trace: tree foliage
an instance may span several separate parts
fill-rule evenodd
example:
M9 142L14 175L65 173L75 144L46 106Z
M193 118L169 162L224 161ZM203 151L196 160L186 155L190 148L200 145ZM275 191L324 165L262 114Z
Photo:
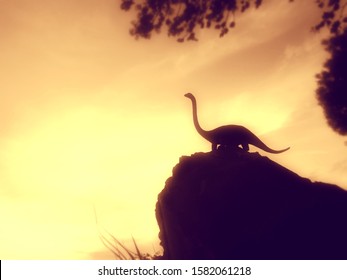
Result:
M333 35L330 39L323 42L324 45L331 56L326 62L324 66L324 70L319 74L317 75L318 81L318 88L316 92L319 103L324 109L325 115L329 124L334 130L340 134L345 135L347 134L347 28L345 28L343 32L339 32Z
M331 34L337 34L342 32L346 28L347 24L347 17L345 13L345 9L347 5L347 1L339 0L315 0L317 5L321 10L321 19L319 23L315 27L314 25L314 30L320 31L319 30L325 27L329 28Z
M322 42L326 50L330 53L330 58L325 62L323 70L320 74L317 75L318 87L316 91L316 95L320 105L322 106L329 125L338 133L342 135L347 135L347 16L345 10L347 6L347 1L333 0L316 0L318 6L321 10L322 8L321 21L313 28L318 31L324 27L328 27L330 31L330 38Z
M127 12L132 8L136 10L137 16L136 20L132 22L132 26L130 33L137 38L150 38L153 32L159 32L163 29L166 29L168 35L178 38L179 43L188 40L197 40L196 33L197 29L210 28L214 28L218 30L221 37L228 33L229 29L235 27L235 12L239 11L244 12L253 6L257 8L262 4L262 0L146 0L142 1L130 0L122 0L121 8Z
M259 8L262 4L264 0L122 0L121 7L124 11L135 10L136 14L136 18L132 23L132 27L129 32L137 38L151 38L152 33L158 33L163 30L166 30L167 35L176 37L179 42L183 42L187 40L197 40L197 30L205 28L215 28L221 37L228 33L230 28L235 28L235 15L237 12L244 13L252 7ZM343 13L347 3L342 3L344 0L313 0L321 11L321 20L312 28L317 31L325 27L329 28L332 33L338 32L341 28L347 24L347 17L343 17ZM289 2L294 2L294 0L285 0ZM295 0L299 2L304 0Z

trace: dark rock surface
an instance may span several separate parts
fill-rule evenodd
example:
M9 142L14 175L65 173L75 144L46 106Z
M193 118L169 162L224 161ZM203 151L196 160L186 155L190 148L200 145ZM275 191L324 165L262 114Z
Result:
M159 226L161 243L164 249L164 259L347 259L347 192L337 186L318 182L313 182L298 175L257 153L250 153L239 151L219 151L207 153L197 153L191 156L183 156L173 170L173 176L167 180L165 187L158 197L156 208L156 215Z

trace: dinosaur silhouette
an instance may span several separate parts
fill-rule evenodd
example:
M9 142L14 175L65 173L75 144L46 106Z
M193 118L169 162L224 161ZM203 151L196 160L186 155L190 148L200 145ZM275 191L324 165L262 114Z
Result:
M198 133L207 140L212 143L212 151L216 150L218 145L231 148L237 148L240 144L245 152L249 150L249 144L257 147L267 152L276 154L281 153L288 150L290 147L280 150L274 150L265 145L259 138L246 128L242 126L236 125L229 125L221 126L215 129L207 131L202 129L198 121L197 110L197 105L195 97L190 93L183 95L192 100L193 118L194 125Z

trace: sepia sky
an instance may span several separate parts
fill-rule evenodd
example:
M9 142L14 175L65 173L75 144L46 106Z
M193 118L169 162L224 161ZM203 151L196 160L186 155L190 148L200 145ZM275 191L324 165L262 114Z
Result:
M227 124L245 125L273 149L291 148L287 153L275 155L259 152L299 174L312 180L337 184L347 189L347 169L346 138L339 136L329 128L315 98L315 74L319 72L327 56L320 43L325 33L310 33L310 27L318 21L319 15L312 1L299 1L289 4L285 1L266 1L260 9L237 16L235 29L221 40L216 32L203 30L199 35L200 41L180 44L162 34L149 40L136 40L129 35L131 14L120 11L118 0L39 0L35 1L15 0L0 0L0 188L0 259L93 259L113 257L98 238L98 230L106 230L126 244L134 237L142 251L152 254L159 249L158 230L154 213L156 198L181 156L210 151L210 145L196 133L192 121L190 101L182 96L187 92L193 92L197 98L200 123L206 130Z

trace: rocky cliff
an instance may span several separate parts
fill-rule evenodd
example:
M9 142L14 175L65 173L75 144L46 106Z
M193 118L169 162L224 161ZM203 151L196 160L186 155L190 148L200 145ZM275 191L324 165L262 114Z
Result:
M156 215L159 226L161 243L164 249L164 259L347 259L347 191L333 185L312 181L301 177L258 153L250 153L239 151L217 151L208 153L197 153L191 156L183 156L173 170L173 175L167 181L165 187L158 197L156 208Z

